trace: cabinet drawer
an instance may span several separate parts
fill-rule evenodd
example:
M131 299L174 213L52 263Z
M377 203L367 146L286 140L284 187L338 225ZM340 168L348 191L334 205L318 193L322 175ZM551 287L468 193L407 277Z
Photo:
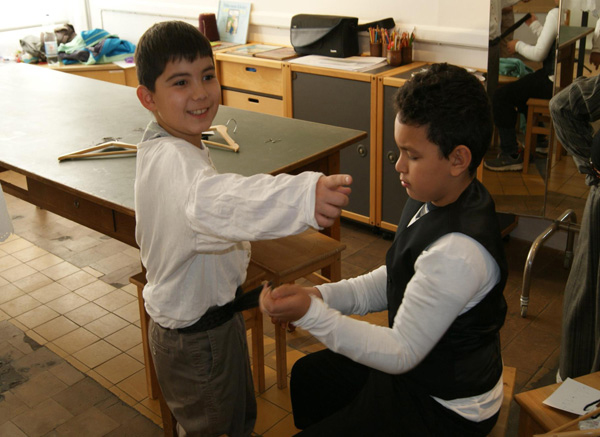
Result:
M278 116L283 116L284 109L282 100L246 93L229 90L223 90L222 93L223 104L227 106Z
M70 72L68 73L95 79L118 84L126 85L126 78L124 70L121 69L117 70L108 70L90 71L86 71Z
M234 88L278 96L283 96L283 87L282 72L281 68L275 68L249 63L243 63L224 61L219 62L219 76L220 83L223 87Z

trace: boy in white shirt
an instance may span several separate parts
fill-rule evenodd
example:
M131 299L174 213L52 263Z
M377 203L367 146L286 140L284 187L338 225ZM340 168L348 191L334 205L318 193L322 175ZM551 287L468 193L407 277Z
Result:
M275 321L291 321L294 325L307 330L329 348L297 360L292 370L290 389L295 423L303 435L327 435L486 436L495 424L503 396L502 369L499 335L506 313L506 303L502 295L507 276L506 260L493 200L483 185L473 177L490 143L492 131L490 108L485 90L477 78L461 68L445 64L435 64L426 72L418 74L397 91L396 104L395 140L401 153L395 167L410 198L404 209L394 242L387 254L386 265L357 278L311 288L289 285L261 292L261 309ZM377 326L346 316L380 311L388 309L389 327Z
M256 417L256 402L250 370L243 317L231 304L245 278L250 256L249 240L268 239L298 233L309 228L331 226L348 200L350 177L345 175L324 176L320 173L308 172L293 176L219 174L214 167L201 135L209 129L219 107L220 86L216 78L210 42L193 26L183 22L173 21L154 24L140 39L135 56L139 85L137 95L142 105L155 115L138 146L135 188L136 236L147 278L144 294L145 307L150 316L149 341L161 390L178 424L179 435L198 436L228 435L233 437L251 435Z

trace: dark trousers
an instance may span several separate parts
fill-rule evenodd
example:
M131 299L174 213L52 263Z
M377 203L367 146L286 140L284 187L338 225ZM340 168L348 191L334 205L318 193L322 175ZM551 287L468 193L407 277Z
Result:
M499 134L501 152L505 154L516 154L518 150L518 146L515 127L519 113L527 114L527 99L532 98L551 99L553 91L553 82L549 80L547 72L541 69L522 77L518 80L499 87L495 92L492 101L494 122Z
M297 361L292 370L290 389L295 426L304 430L297 435L304 436L363 436L367 435L388 436L453 436L467 437L486 436L493 427L498 415L478 423L470 421L445 408L406 377L390 375L356 363L342 355L326 350L305 356Z

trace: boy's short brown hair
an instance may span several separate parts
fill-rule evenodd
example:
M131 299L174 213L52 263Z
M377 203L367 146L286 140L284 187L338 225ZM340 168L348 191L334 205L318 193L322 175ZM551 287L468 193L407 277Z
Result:
M168 62L184 59L190 62L202 57L212 57L212 47L209 40L195 26L182 21L168 21L155 24L146 31L139 40L135 53L135 62L137 71L138 83L154 92L156 79L163 73Z
M395 105L399 119L404 124L415 126L426 126L428 139L439 147L442 156L447 158L457 145L464 145L470 149L472 158L469 168L469 175L474 175L490 145L493 129L491 107L485 88L477 77L463 68L443 63L431 65L426 71L415 75L398 90L395 100Z

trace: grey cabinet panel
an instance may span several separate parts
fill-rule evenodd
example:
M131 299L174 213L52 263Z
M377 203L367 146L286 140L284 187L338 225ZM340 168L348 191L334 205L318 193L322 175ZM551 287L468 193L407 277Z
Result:
M370 122L371 112L370 91L371 83L367 82L318 75L307 73L294 72L292 79L293 118L366 131L369 135L362 141L346 148L341 151L340 162L341 173L347 173L353 176L352 192L349 205L345 209L349 211L370 218L370 161L371 157L370 142Z
M397 225L399 221L401 213L408 198L406 191L401 185L399 179L399 175L395 169L395 164L399 156L399 151L395 143L394 136L395 111L393 105L394 96L398 88L391 86L384 86L384 109L383 122L382 145L382 217L382 221L395 225Z

